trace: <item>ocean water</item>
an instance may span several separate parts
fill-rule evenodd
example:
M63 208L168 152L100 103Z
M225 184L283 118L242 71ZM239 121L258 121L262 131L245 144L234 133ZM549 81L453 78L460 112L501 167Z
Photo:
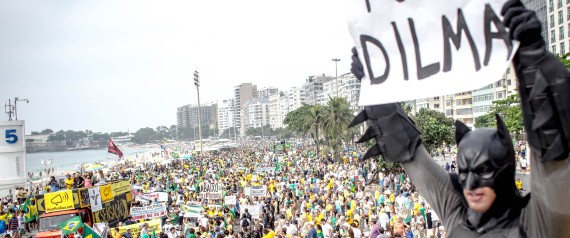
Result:
M108 153L106 147L105 149L83 150L72 151L50 152L26 153L26 167L28 172L34 172L42 170L46 168L45 166L41 164L41 160L45 160L52 159L52 164L48 166L56 171L61 171L72 170L82 163L86 164L91 163L109 160L117 160L118 156L114 154ZM140 158L145 153L158 149L159 148L139 148L119 147L123 153L123 159L128 158L136 158L137 154Z

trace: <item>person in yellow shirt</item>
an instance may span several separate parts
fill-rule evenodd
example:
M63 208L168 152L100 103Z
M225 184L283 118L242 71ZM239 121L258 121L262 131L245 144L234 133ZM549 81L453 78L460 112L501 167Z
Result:
M519 177L518 179L517 177L517 181L516 179L515 183L516 188L520 193L523 189L522 182Z
M67 173L65 181L65 185L66 189L72 189L73 187L74 179L68 174Z

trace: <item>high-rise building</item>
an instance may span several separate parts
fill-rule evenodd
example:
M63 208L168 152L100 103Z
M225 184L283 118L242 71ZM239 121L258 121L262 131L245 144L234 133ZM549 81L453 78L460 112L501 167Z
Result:
M569 52L568 48L570 47L570 2L566 0L540 0L545 6L546 21L542 21L539 17L543 24L543 31L548 30L543 35L549 50L554 54L564 55L565 53ZM540 15L537 10L537 15Z
M288 103L284 93L277 93L275 94L269 95L268 99L269 107L269 125L274 129L283 127L283 121L285 116L287 112L287 105Z
M243 83L234 87L234 119L236 126L239 130L241 135L245 134L245 130L242 130L242 126L244 122L241 117L244 104L248 101L252 99L257 97L257 86L251 83Z
M286 92L287 102L288 103L286 113L293 111L297 109L302 106L304 102L302 96L301 88L296 87L292 87Z
M551 1L549 2L554 6L553 0L522 0L522 1L527 8L532 10L535 11L538 18L542 24L542 35L546 42L547 41L548 41L549 32L547 16L548 15L547 8L547 1ZM557 0L560 4L561 0Z
M220 132L221 133L222 133L227 129L234 129L235 134L235 130L234 125L235 127L234 120L235 116L234 115L234 99L225 99L218 102L218 125Z
M255 98L246 102L243 107L242 114L242 135L244 135L248 128L253 128L259 127L269 125L269 102L268 98Z
M271 95L278 93L280 91L276 88L272 87L264 87L266 88L259 89L257 92L257 98L266 98L270 96Z
M303 85L302 88L302 96L304 99L304 103L307 104L311 105L320 103L321 99L323 95L323 84L331 80L331 77L327 76L323 75L317 76L310 76Z
M327 104L330 98L337 97L345 98L349 103L351 109L355 110L362 109L358 105L359 96L361 83L352 73L348 73L339 75L338 80L333 79L327 82L323 83L323 91L320 97L319 103L323 105Z
M192 105L188 104L190 105L185 105L177 109L177 125L179 129L187 129L191 128L198 127L198 105ZM207 103L201 105L200 110L201 121L202 127L207 126L212 129L217 129L218 115L217 103Z

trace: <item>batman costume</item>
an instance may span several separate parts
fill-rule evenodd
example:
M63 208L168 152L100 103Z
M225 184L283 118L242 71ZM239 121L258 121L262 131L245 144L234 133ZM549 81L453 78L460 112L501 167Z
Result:
M524 125L531 150L530 159L532 166L531 188L532 194L523 197L517 192L514 181L515 173L515 154L508 130L501 118L497 116L497 129L484 128L472 131L460 121L455 123L456 131L458 175L450 175L433 160L421 142L419 133L414 124L398 103L368 106L352 121L351 126L367 121L369 128L358 142L375 139L377 143L366 152L364 159L381 154L387 161L401 163L415 186L441 219L448 231L448 237L570 237L570 167L568 163L570 135L570 73L556 58L546 50L541 34L541 25L534 12L525 8L519 0L510 0L503 7L504 25L508 26L511 39L520 41L520 47L512 62L518 79ZM468 201L465 194L478 189L491 189L496 196L488 208L478 212ZM362 65L353 49L352 71L358 79L364 76Z

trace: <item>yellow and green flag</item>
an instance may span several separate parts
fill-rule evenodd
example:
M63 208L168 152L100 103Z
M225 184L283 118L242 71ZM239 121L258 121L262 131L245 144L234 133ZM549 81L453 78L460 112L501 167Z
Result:
M86 225L83 230L82 237L85 238L100 238L102 237L93 230L93 229Z
M61 223L58 225L61 229L62 230L62 234L65 235L71 234L76 232L78 228L84 227L84 225L79 216L76 216L66 221Z
M24 206L25 218L25 222L28 223L32 221L36 218L38 214L37 210L35 206L31 205L30 198L28 197L25 202Z

